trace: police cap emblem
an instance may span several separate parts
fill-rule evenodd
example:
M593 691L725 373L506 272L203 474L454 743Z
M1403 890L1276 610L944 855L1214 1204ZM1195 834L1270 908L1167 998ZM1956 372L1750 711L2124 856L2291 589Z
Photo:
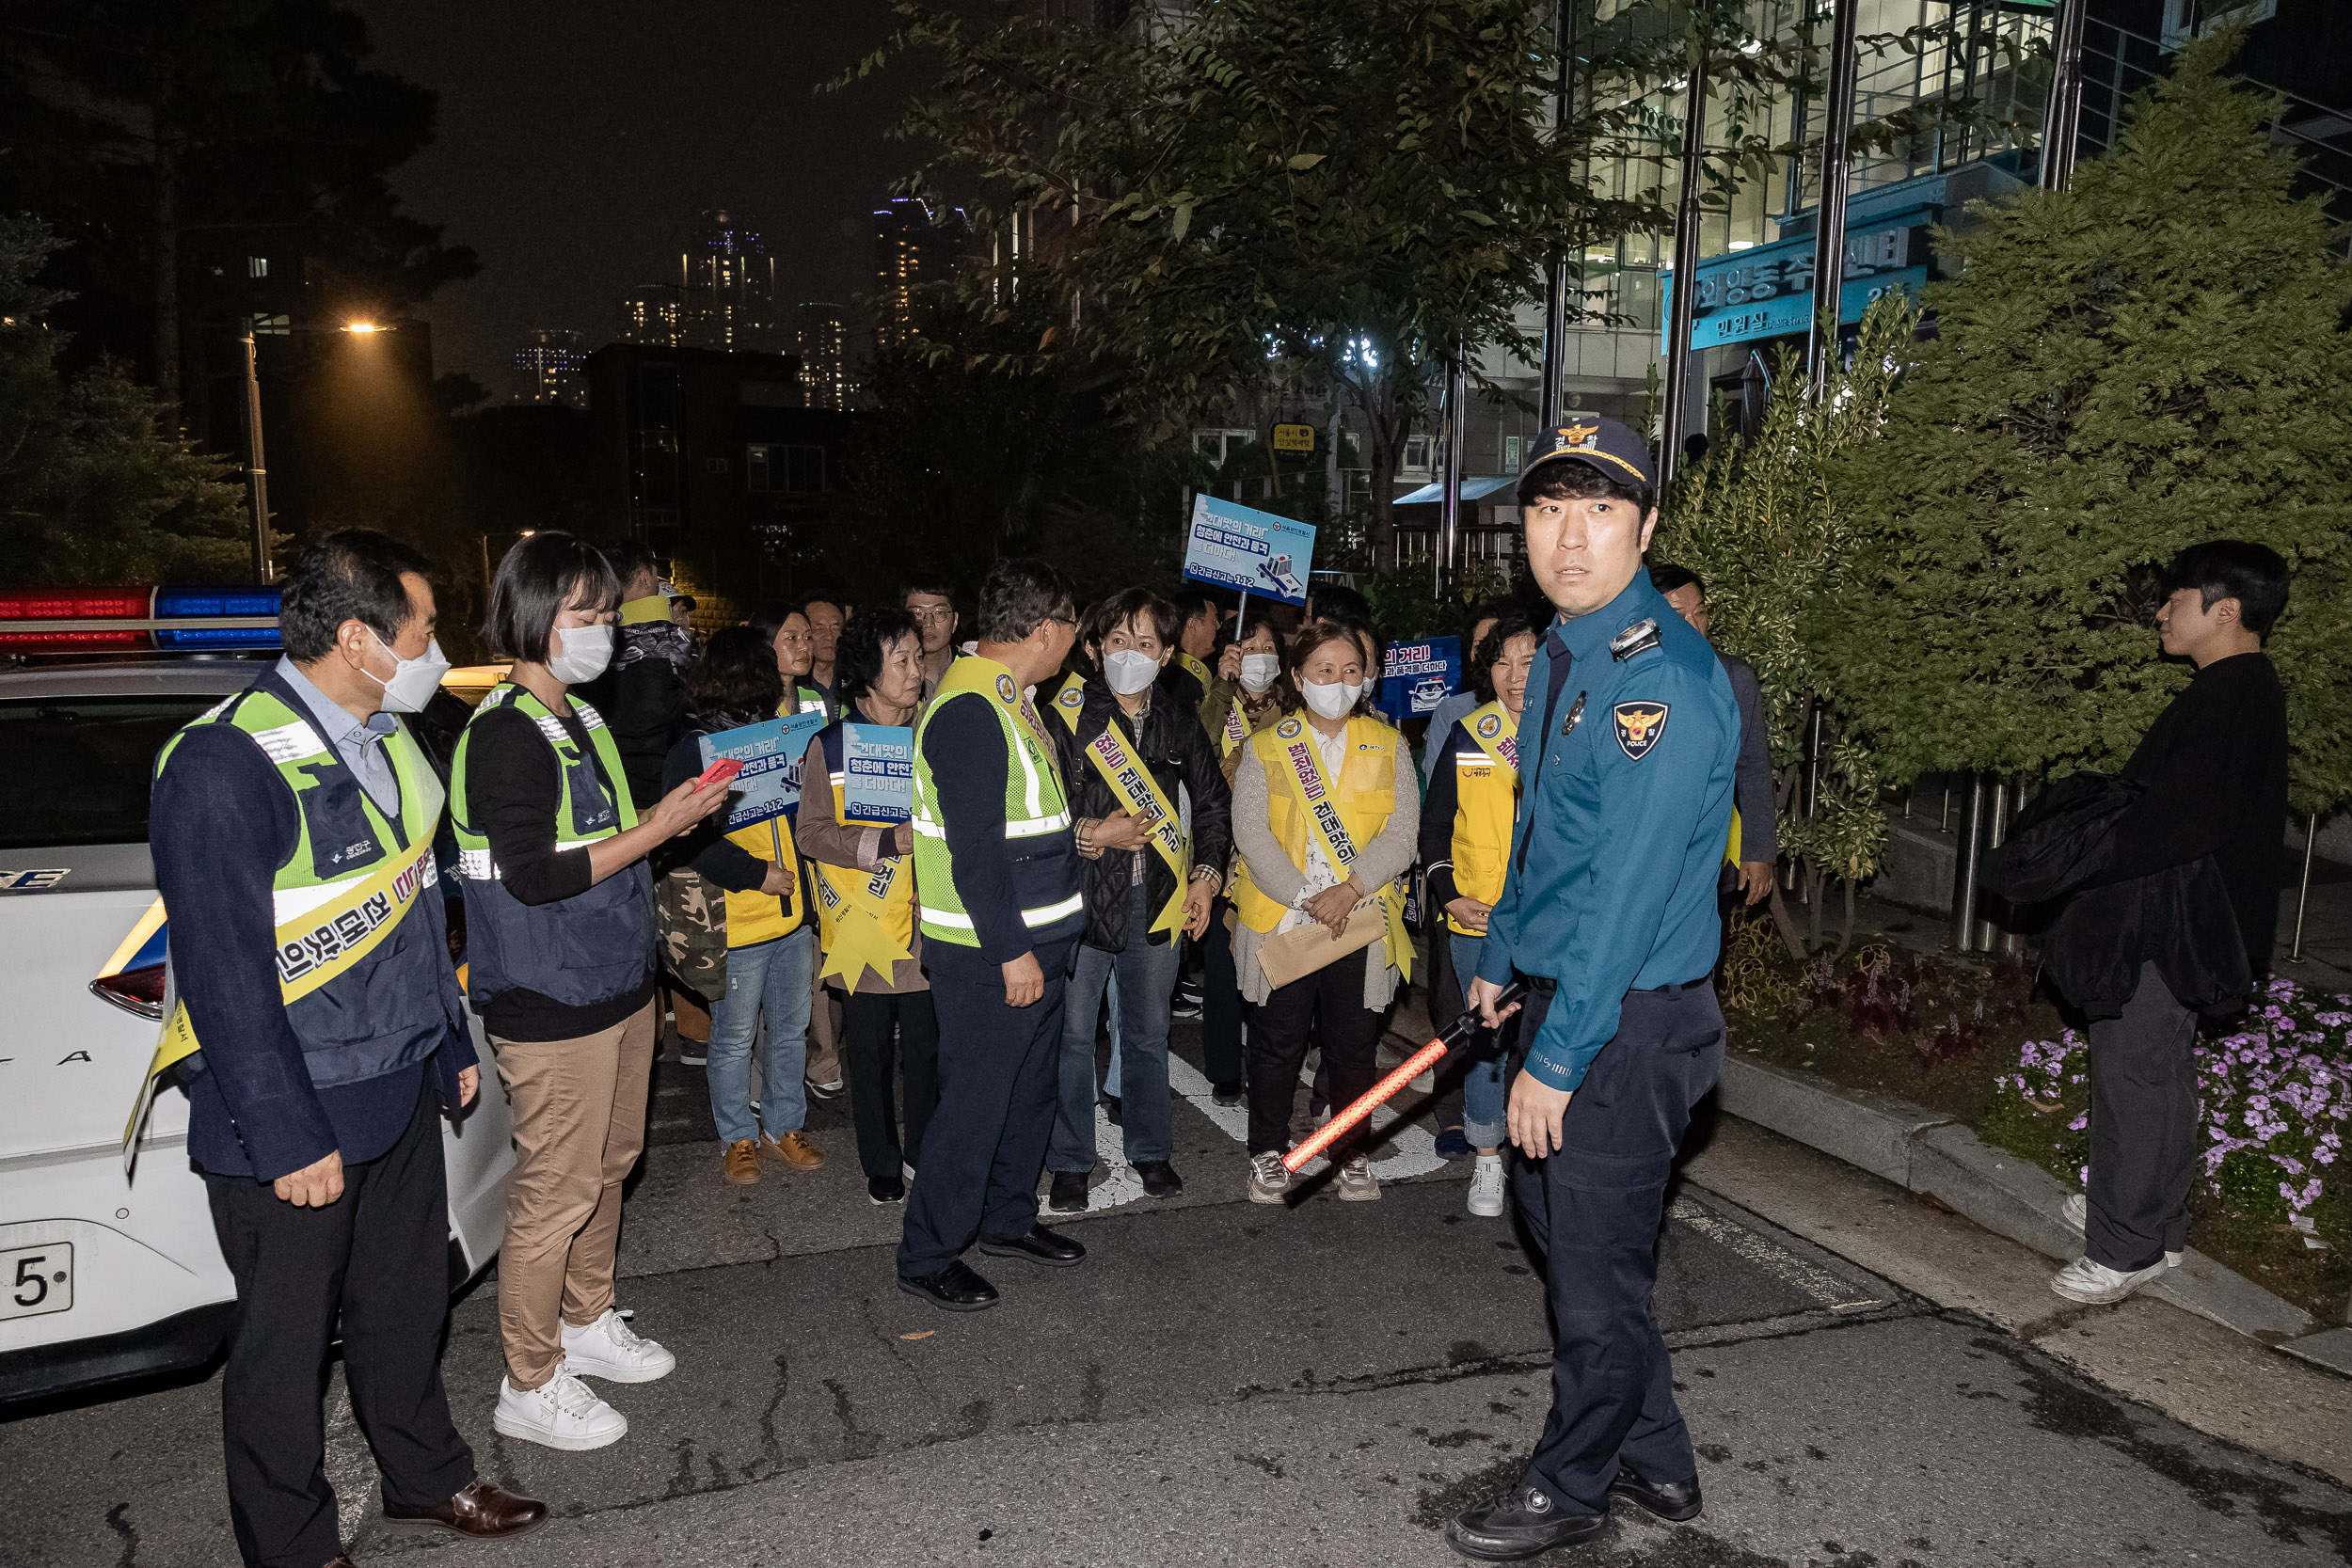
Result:
M1634 701L1615 704L1613 708L1614 732L1620 748L1629 759L1639 760L1651 751L1662 736L1670 710L1669 705L1657 702Z
M1009 705L1014 703L1018 696L1018 689L1010 673L1001 673L996 677L995 689L1001 700Z
M1302 725L1299 720L1294 717L1283 720L1278 726L1276 732L1279 737L1285 740L1295 739L1302 731Z
M1483 739L1493 739L1499 736L1502 727L1501 715L1487 714L1480 719L1476 726L1476 734Z
M1058 705L1066 708L1075 709L1081 707L1083 701L1082 690L1077 687L1073 686L1066 689L1055 699Z

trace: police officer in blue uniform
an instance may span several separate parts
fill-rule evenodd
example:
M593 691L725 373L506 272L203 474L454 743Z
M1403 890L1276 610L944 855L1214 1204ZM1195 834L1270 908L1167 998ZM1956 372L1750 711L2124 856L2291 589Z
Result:
M1467 1000L1496 1025L1499 991L1516 974L1530 985L1507 1115L1518 1207L1543 1254L1556 1328L1552 1409L1523 1477L1508 1494L1463 1512L1446 1528L1455 1551L1481 1560L1518 1560L1600 1532L1614 1495L1672 1521L1694 1517L1701 1508L1692 1447L1674 1399L1671 1368L1651 1307L1665 1187L1692 1105L1716 1084L1724 1049L1723 1021L1708 979L1720 947L1715 879L1726 846L1740 730L1735 696L1711 646L1661 598L1641 567L1654 524L1654 469L1645 443L1614 420L1587 418L1544 435L1517 489L1534 577L1559 614L1538 649L1518 736L1523 784L1509 867Z

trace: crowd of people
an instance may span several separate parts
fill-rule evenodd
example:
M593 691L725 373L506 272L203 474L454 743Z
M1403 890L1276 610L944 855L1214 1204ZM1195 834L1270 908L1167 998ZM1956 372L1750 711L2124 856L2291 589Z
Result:
M1438 1022L1474 1013L1477 1039L1439 1078L1438 1150L1471 1162L1470 1215L1518 1214L1545 1259L1556 1329L1553 1418L1518 1489L1457 1517L1447 1537L1466 1556L1522 1558L1591 1533L1616 1495L1677 1521L1699 1512L1695 1466L1650 1300L1665 1186L1692 1106L1713 1085L1725 1040L1710 981L1725 920L1770 894L1776 857L1772 781L1756 673L1708 643L1705 583L1647 553L1657 517L1645 445L1603 420L1559 429L1518 482L1535 600L1489 605L1465 628L1466 689L1405 724L1377 709L1383 642L1359 594L1318 582L1297 609L1136 586L1083 605L1051 563L1000 560L963 609L955 585L919 577L880 603L816 592L697 634L648 551L541 530L501 561L482 631L507 670L438 754L399 718L446 704L427 563L389 537L350 530L318 541L284 583L281 661L174 738L157 763L152 832L158 884L171 914L175 1030L203 1041L187 1134L240 1294L223 1392L232 1516L248 1562L342 1562L320 1453L315 1374L340 1327L354 1406L382 1467L388 1517L484 1538L532 1528L546 1510L483 1479L451 1420L438 1365L444 1188L437 1129L481 1092L471 1008L509 1101L516 1157L500 1261L498 1433L564 1450L605 1447L629 1423L589 1382L645 1383L677 1363L613 1305L624 1183L643 1151L654 1057L666 1033L705 1073L724 1184L791 1179L850 1153L809 1133L808 1103L845 1094L867 1198L902 1211L898 1287L946 1310L985 1310L999 1295L965 1254L1068 1268L1087 1248L1041 1220L1088 1209L1108 1121L1145 1196L1177 1196L1170 1019L1195 1016L1214 1103L1247 1108L1247 1163L1192 1178L1270 1206L1297 1199L1287 1154L1310 1123L1374 1088L1383 1021L1406 984L1424 984ZM2165 644L2246 686L2233 712L2261 713L2259 816L2283 789L2283 721L2260 641L2284 601L2285 564L2253 546L2176 562ZM2125 1172L2094 1143L2087 1256L2058 1286L2079 1300L2110 1300L2157 1273L2179 1242L2185 1167L2169 1148ZM737 816L713 745L783 720L783 808ZM904 809L852 792L851 726L907 736ZM1331 1189L1342 1202L1380 1198L1368 1128L1334 1148ZM2151 1053L2183 1027L2144 975L2132 994ZM451 956L444 875L463 896L463 976Z

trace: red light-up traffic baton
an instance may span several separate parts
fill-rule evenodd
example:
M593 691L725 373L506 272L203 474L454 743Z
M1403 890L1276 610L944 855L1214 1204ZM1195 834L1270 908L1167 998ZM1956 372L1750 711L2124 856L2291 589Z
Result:
M1327 1124L1303 1143L1281 1157L1285 1169L1294 1174L1364 1119L1378 1106L1404 1089L1417 1076L1435 1066L1453 1050L1467 1042L1483 1024L1478 1008L1469 1008L1450 1026L1421 1048L1362 1097L1331 1116ZM1525 994L1525 982L1516 980L1504 987L1493 1005L1499 1010L1517 1002Z

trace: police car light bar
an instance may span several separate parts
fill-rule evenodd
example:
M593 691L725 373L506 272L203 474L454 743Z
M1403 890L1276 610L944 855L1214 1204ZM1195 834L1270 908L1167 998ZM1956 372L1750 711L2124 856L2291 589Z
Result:
M70 653L149 649L200 651L266 650L279 647L279 589L264 587L220 589L81 588L0 591L0 653Z

